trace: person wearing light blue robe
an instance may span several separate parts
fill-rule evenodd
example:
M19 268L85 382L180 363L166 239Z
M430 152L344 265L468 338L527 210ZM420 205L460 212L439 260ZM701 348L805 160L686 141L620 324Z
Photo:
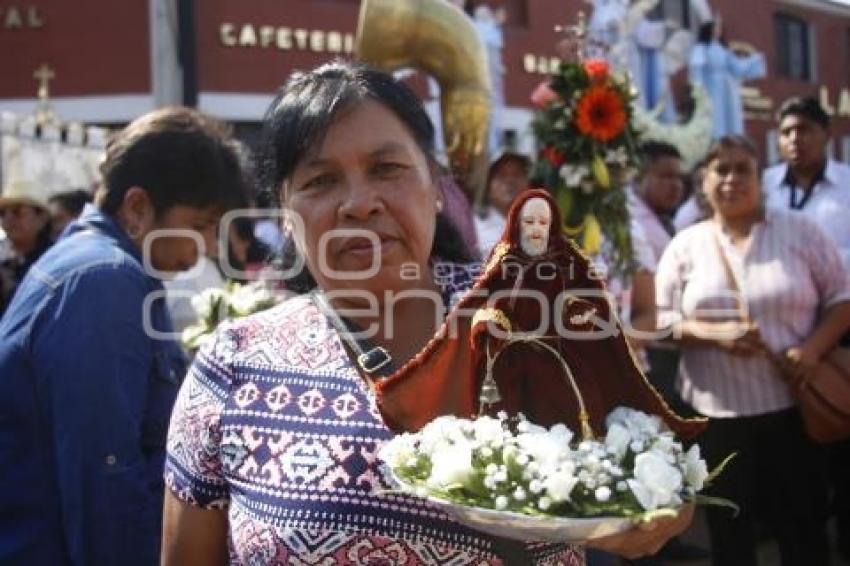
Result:
M498 118L503 115L505 106L504 80L505 68L502 58L502 51L504 43L502 24L505 14L494 12L489 6L481 4L475 8L472 22L479 36L487 54L491 104L491 118L488 136L488 150L491 155L495 155L499 150L502 144L502 128Z
M766 66L763 54L757 53L745 56L741 56L734 53L720 42L716 30L715 22L707 22L700 27L698 40L690 53L689 62L689 77L692 84L702 86L708 92L713 108L713 139L727 135L744 134L743 110L740 89L740 81L761 78L766 75Z

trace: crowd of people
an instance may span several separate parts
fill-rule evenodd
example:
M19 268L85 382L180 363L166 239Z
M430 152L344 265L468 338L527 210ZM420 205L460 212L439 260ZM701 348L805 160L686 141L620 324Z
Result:
M414 93L389 75L354 64L334 63L290 77L269 108L252 179L226 126L192 109L168 107L137 118L108 143L97 191L62 194L48 202L0 198L0 215L8 249L0 269L0 477L7 487L0 497L0 563L9 564L421 563L602 564L612 556L656 565L692 521L693 508L584 545L521 543L475 532L454 522L424 500L385 491L375 452L394 432L376 408L371 386L379 377L345 337L353 329L377 327L368 346L383 353L384 373L415 357L438 331L432 305L416 292L439 294L449 310L452 298L473 284L475 270L504 232L511 203L529 186L530 160L508 149L494 156L487 180L486 206L478 211L434 157L434 128ZM696 171L683 172L677 148L651 141L641 146L642 169L627 190L634 258L631 276L608 280L650 380L676 410L711 419L699 442L711 464L738 453L710 493L737 501L742 512L707 511L713 564L755 564L760 528L776 536L783 565L830 564L827 519L835 516L840 550L850 556L850 444L817 445L807 437L783 373L805 376L850 329L850 168L826 156L830 119L815 98L794 98L780 108L778 129L783 163L762 172L754 146L743 136L721 136ZM260 314L223 324L213 339L189 360L174 338L175 305L162 281L205 262L215 268L222 259L260 275L269 264L298 274L281 282L294 296ZM269 226L240 221L222 235L219 221L229 211L250 207L259 186L276 210L287 210L276 244L256 237ZM367 270L378 253L378 270L356 280L344 275ZM390 308L381 299L390 293L410 295ZM456 266L449 276L432 272L436 263ZM377 311L369 312L364 296L377 297Z

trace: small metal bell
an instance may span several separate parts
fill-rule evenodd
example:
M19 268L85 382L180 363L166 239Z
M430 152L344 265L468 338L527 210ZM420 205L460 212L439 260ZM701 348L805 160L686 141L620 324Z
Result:
M490 373L488 374L482 384L479 398L481 405L492 405L502 400L498 388L497 383Z

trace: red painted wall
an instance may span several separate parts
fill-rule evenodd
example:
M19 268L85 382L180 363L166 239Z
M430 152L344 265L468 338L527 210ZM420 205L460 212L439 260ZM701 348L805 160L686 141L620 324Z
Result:
M144 0L0 0L0 98L31 98L36 95L37 83L33 78L33 71L44 62L55 71L56 77L50 84L50 96L79 96L147 92L151 91L148 1ZM35 9L43 25L37 28L26 27L28 9ZM24 27L16 28L13 7L23 16Z

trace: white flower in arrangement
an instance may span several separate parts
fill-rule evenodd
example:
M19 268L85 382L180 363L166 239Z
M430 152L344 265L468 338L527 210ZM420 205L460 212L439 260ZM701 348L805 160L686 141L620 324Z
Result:
M475 440L480 443L496 447L501 446L504 433L502 423L499 419L484 416L477 419L473 422L473 428Z
M547 470L555 469L557 464L570 456L570 441L573 433L564 427L569 434L556 433L551 434L536 432L519 433L516 438L517 447L521 450L523 455L535 462L537 467Z
M606 149L604 157L604 161L607 163L614 164L620 166L625 166L628 162L629 157L624 147L618 147L613 149Z
M246 316L256 311L258 305L262 305L274 300L274 295L266 286L260 283L254 283L246 285L242 285L234 288L228 298L229 304L236 316Z
M278 297L261 282L257 282L245 285L230 283L223 288L210 288L203 291L191 298L191 304L197 317L197 322L183 330L182 341L188 349L197 349L209 340L216 328L223 320L231 318L240 318L269 308L278 302Z
M620 424L633 433L633 438L642 438L656 435L660 433L662 425L660 417L646 414L646 413L625 407L618 407L611 412L606 419L606 426L610 427L614 424Z
M465 485L474 472L472 462L472 444L468 442L460 442L446 446L431 456L431 472L428 482L430 486L438 488L448 488L455 485Z
M418 438L414 435L409 433L404 433L394 438L393 442L386 444L383 448L382 457L390 466L395 467L406 465L416 459Z
M668 461L665 454L654 450L638 454L635 458L633 479L628 480L629 487L644 509L650 511L657 509L664 506L677 505L681 503L681 499L678 494L683 486L683 476L681 471Z
M582 181L590 175L590 168L585 164L580 164L576 165L570 164L563 164L558 172L568 187L575 187L580 185Z
M701 458L699 446L695 444L691 446L685 455L684 468L684 474L687 485L695 492L702 490L709 475L706 462Z
M399 435L384 445L378 453L392 482L403 491L416 495L434 497L464 506L480 507L523 514L568 517L636 517L663 509L674 509L688 500L724 504L721 500L701 497L698 492L711 480L696 444L686 452L670 431L665 429L661 419L620 406L607 417L608 429L604 439L584 439L577 443L572 431L561 423L547 429L530 422L521 415L511 418L504 414L470 420L447 416L437 418L418 432Z
M626 427L619 423L614 423L609 425L605 440L605 444L609 452L615 455L618 459L622 459L625 455L632 441L631 435Z
M579 478L574 475L575 470L575 466L572 462L567 462L557 468L555 472L548 476L544 482L544 488L551 501L555 503L569 501L572 491L579 482Z
M190 300L192 307L199 319L206 320L214 315L218 316L215 310L221 308L221 302L226 294L224 289L218 288L209 288L193 296Z

